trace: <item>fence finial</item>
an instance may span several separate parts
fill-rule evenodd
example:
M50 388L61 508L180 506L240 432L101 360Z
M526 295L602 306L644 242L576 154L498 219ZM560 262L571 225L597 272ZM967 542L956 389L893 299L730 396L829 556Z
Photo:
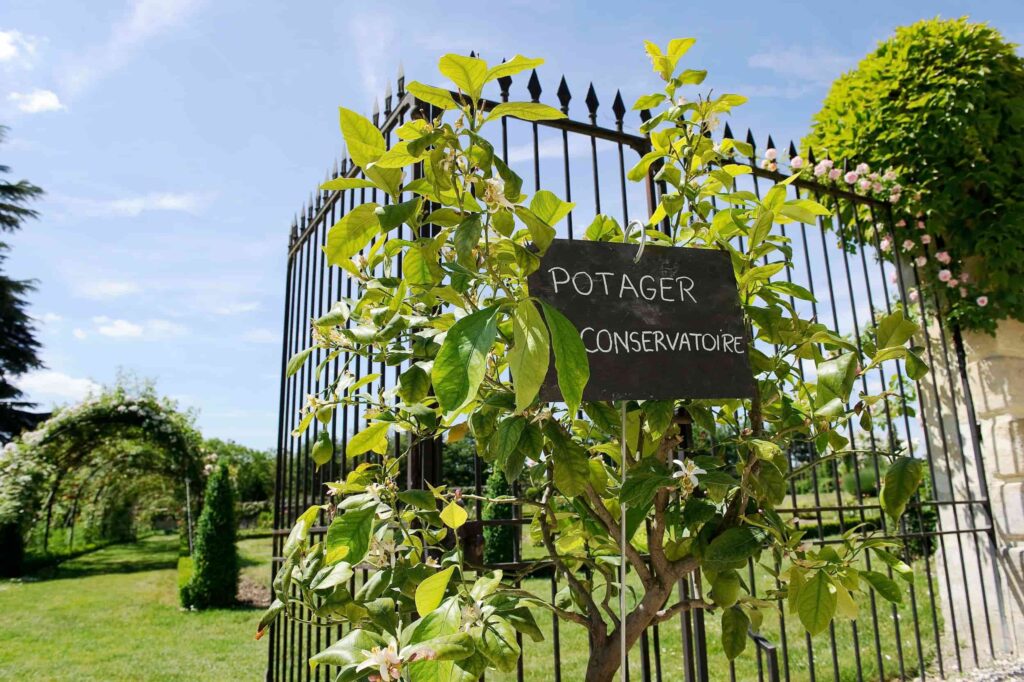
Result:
M378 99L375 97L373 102L372 115L373 124L378 125L379 122L380 108Z
M813 150L809 145L808 150L808 163L812 166L816 164L816 161L814 155Z
M534 69L528 82L527 89L531 97L533 102L538 102L542 91L541 85L535 69Z
M403 97L405 93L405 80L404 67L401 61L399 61L398 71L397 78L397 94L399 98Z
M794 158L794 157L798 156L797 150L792 140L789 143L788 153L790 159Z
M730 127L728 122L725 122L723 130L723 137L729 139L733 139L733 134Z
M556 93L560 103L562 112L568 115L569 103L572 97L564 75L563 75Z
M592 81L589 86L587 94L585 98L585 102L588 109L592 125L596 125L597 111L599 106L599 102Z
M626 110L624 103L622 99L621 92L617 90L615 98L613 102L612 109L615 119L617 130L622 131L624 117Z
M387 82L386 84L384 97L385 107L384 111L385 115L389 115L392 110L392 87L390 82Z
M503 102L507 102L509 99L509 93L512 82L512 77L507 75L499 78L497 80L500 90L500 95ZM502 61L503 65L506 61L503 57Z
M776 147L771 135L769 135L767 141L767 145L766 149L775 149Z
M746 141L752 148L756 149L756 142L754 137L750 128L748 128L746 137Z

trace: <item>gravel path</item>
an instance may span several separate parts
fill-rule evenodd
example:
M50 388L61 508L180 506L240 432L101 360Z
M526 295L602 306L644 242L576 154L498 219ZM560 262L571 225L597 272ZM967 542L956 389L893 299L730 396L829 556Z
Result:
M969 672L961 676L953 677L948 679L962 680L974 682L1004 682L1016 680L1024 680L1024 659L997 662L990 666Z

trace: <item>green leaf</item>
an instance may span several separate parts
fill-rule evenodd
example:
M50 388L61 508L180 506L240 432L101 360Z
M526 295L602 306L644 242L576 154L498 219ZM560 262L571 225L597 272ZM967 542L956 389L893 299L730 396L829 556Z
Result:
M355 629L323 651L311 657L309 662L312 669L322 664L342 667L362 662L365 658L365 651L370 651L373 647L386 646L386 643L381 636L362 629Z
M429 394L430 381L430 377L426 371L419 365L413 365L399 376L399 395L404 402L409 405L417 403L423 400Z
M918 330L918 325L904 317L902 309L897 308L894 312L879 320L876 331L876 348L882 349L904 345Z
M351 564L347 562L341 561L332 565L325 566L314 576L309 585L310 589L321 591L331 589L347 582L354 574Z
M370 120L354 111L341 107L339 111L340 125L348 152L352 160L361 168L366 170L370 164L378 160L385 152L386 146L383 136L376 126Z
M423 617L438 608L442 601L450 579L455 569L455 565L436 572L422 581L417 587L415 593L415 603L418 614Z
M584 390L590 375L589 364L585 347L578 331L572 323L560 312L546 303L542 302L543 311L551 334L551 342L554 352L558 385L570 414L574 415L579 408Z
M465 94L476 100L480 99L483 86L487 80L488 68L486 62L480 59L456 54L445 54L439 61L439 71L447 77Z
M530 210L538 217L550 226L555 226L560 221L568 215L575 206L575 202L567 202L563 201L550 191L544 190L540 190L533 197L530 204Z
M456 322L448 332L435 360L432 371L432 380L440 407L447 412L456 411L474 399L485 374L487 356L494 342L497 331L497 307L490 307L475 312Z
M453 529L457 529L466 523L468 515L464 508L456 502L452 501L440 512L440 518L444 524Z
M495 667L504 672L510 672L515 669L520 655L520 648L516 640L516 630L505 618L491 617L484 623L482 635L478 643L478 648Z
M912 584L914 581L914 576L913 569L907 564L890 552L879 547L873 547L872 549L877 556L885 563L900 577L907 582Z
M473 214L458 224L453 236L453 240L456 251L458 263L464 267L472 269L476 267L473 250L477 248L482 234L482 225L479 214Z
M882 507L894 522L898 522L899 518L903 513L907 504L917 490L924 476L924 464L922 460L909 457L899 457L889 467L885 473L879 500Z
M929 370L928 364L922 358L915 348L907 351L905 359L906 372L909 378L913 380L918 380L926 376Z
M415 198L404 202L380 207L377 212L380 227L383 232L386 232L408 222L418 213L422 200L419 196Z
M662 93L652 93L654 94L642 95L636 100L632 108L634 110L648 110L652 109L660 104L665 100L666 95Z
M652 503L658 490L662 487L672 485L674 481L666 467L656 457L648 457L630 468L627 473L626 481L622 485L619 497L621 502L632 508L645 508Z
M533 302L527 298L517 305L513 318L513 345L509 352L509 365L514 383L517 412L522 412L533 402L546 376L550 360L550 344L548 331L540 314Z
M374 524L376 517L376 505L371 505L365 508L349 510L335 517L328 529L326 540L326 563L331 564L344 560L353 567L364 559L369 549Z
M728 529L713 539L704 553L704 564L713 570L718 571L729 569L741 568L746 565L747 560L759 552L761 548L761 537L750 528L741 526Z
M464 659L474 654L476 650L473 639L468 633L461 632L442 636L412 645L402 652L403 656L414 663L420 660L426 663L433 662L440 662L439 668L446 661L455 661ZM411 682L422 682L425 678L418 675L415 679L410 678Z
M802 624L812 636L821 632L827 628L835 613L837 603L836 590L829 577L824 571L818 570L813 577L801 586L796 602L798 615Z
M890 579L885 575L881 573L873 571L860 571L859 575L863 581L870 585L878 594L891 603L902 603L902 593L897 583Z
M291 377L299 370L306 361L314 349L312 346L296 353L290 358L286 366L286 377Z
M320 185L320 190L337 191L365 188L374 188L375 186L371 181L361 178L352 178L340 177L325 182Z
M436 511L436 499L430 491L419 489L411 489L409 490L401 491L397 493L397 497L406 504L425 511Z
M265 629L270 626L285 609L285 604L279 599L275 599L263 614L258 624L256 638L259 639L263 636Z
M409 285L419 287L431 287L441 279L443 272L437 259L437 250L431 245L415 244L410 246L404 255L403 262L403 277Z
M523 431L527 425L527 420L523 417L518 415L505 418L499 424L491 442L498 466L504 470L504 465L509 457L517 448Z
M299 549L308 537L310 530L315 522L321 510L321 506L310 506L303 514L299 516L290 532L282 550L282 555L285 560L289 559L294 552Z
M511 116L528 121L535 121L554 120L566 118L566 114L559 110L544 104L531 102L508 102L499 104L492 109L486 120L489 121L498 119L504 116Z
M586 452L555 422L549 421L545 424L544 433L550 442L554 466L553 479L556 487L567 497L574 497L584 492L590 477L590 469Z
M458 108L458 105L452 97L450 92L445 89L432 86L414 81L406 86L407 91L419 99L443 110L448 110Z
M374 422L363 430L349 438L346 447L346 456L352 458L370 451L380 454L386 454L389 442L388 435L390 423L386 422Z
M515 215L520 218L527 227L533 242L538 248L541 254L545 253L556 235L556 230L536 215L530 210L523 206L515 206Z
M801 222L813 225L817 224L817 216L830 216L830 211L820 204L814 201L806 199L794 199L787 202L780 207L777 212L785 216Z
M747 641L747 633L750 622L746 614L741 608L735 606L723 610L721 618L722 648L728 659L732 660L739 656L745 649Z
M857 366L856 353L846 353L832 359L817 364L817 388L814 405L816 415L835 418L840 416L845 412L847 401L856 378Z
M535 69L543 64L545 60L538 58L528 58L517 54L511 59L503 63L490 68L486 77L486 81L489 82L500 78L514 75L528 69Z
M376 213L377 204L371 202L359 205L339 220L329 231L326 245L322 247L330 265L339 265L354 256L372 240L380 231L379 219Z

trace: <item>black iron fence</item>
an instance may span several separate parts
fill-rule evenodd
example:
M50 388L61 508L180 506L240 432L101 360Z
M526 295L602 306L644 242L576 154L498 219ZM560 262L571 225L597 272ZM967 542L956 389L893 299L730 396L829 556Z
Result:
M1003 609L995 538L960 335L944 328L913 263L878 258L881 238L894 232L890 205L832 186L799 179L789 187L790 194L830 200L838 210L815 225L775 226L793 247L795 266L778 274L814 292L817 301L792 304L860 344L880 316L900 304L923 324L928 376L912 382L901 367L874 370L860 379L863 390L889 386L898 396L870 424L850 426L850 447L873 450L900 446L928 463L928 481L897 529L882 513L876 496L883 465L876 459L850 459L813 466L791 481L786 505L780 511L808 530L807 541L828 544L853 526L880 530L905 539L905 557L918 574L899 604L889 605L872 593L861 600L858 620L838 620L824 633L812 639L785 610L766 620L741 657L729 663L718 645L717 620L697 612L650 629L629 655L632 679L667 681L716 679L855 680L939 676L980 665L1003 650ZM649 147L648 139L634 131L647 112L632 120L619 94L603 109L592 85L584 96L585 120L572 117L579 109L564 78L556 90L558 105L570 118L532 123L503 117L495 149L534 189L547 188L576 203L558 236L577 238L596 213L612 214L623 223L650 215L663 188L650 178L646 184L627 183L626 172ZM315 392L315 368L326 358L314 356L295 376L284 378L284 361L309 343L309 321L325 313L336 298L358 294L341 269L328 267L321 249L330 227L355 206L368 201L387 202L374 189L314 193L293 223L289 240L283 336L274 544L276 571L284 539L299 512L324 500L324 483L345 475L349 465L341 455L317 471L308 453L322 426L317 423L300 438L290 436L307 394ZM327 680L331 672L308 667L307 659L342 634L339 628L317 627L315 614L299 614L306 623L287 620L271 629L268 680ZM525 645L517 672L488 679L579 681L585 668L586 636L579 628L550 619L545 643ZM390 145L395 129L411 117L432 115L431 107L405 92L402 77L372 117ZM514 527L511 561L497 565L513 572L542 564L542 553L530 543L520 509L509 519L484 520L476 502L474 527L503 524ZM441 443L419 442L404 471L409 487L421 487L424 480L443 484ZM402 369L357 358L348 366L359 379L373 375L371 388L394 386ZM359 430L360 406L340 410L329 430L341 453L349 435ZM761 168L750 158L753 173L737 178L743 188L758 193L785 176ZM524 587L554 596L562 586L550 570L524 580ZM755 595L777 586L770 573L751 563L745 578ZM487 465L474 457L467 483L481 492ZM542 85L534 72L524 85L531 101L541 100ZM329 176L356 176L360 171L344 159ZM703 586L691 579L679 584L680 597L702 592ZM793 467L812 461L813 454L795 450L790 455ZM891 568L867 558L865 568L893 575ZM500 79L500 99L508 101L512 78ZM342 356L326 364L328 375L348 360ZM878 229L864 231L866 220ZM813 362L800 371L814 372Z

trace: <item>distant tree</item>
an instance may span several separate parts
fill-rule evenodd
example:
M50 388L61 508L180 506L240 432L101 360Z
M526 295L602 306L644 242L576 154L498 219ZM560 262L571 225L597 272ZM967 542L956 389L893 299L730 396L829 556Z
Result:
M251 448L232 441L212 438L204 440L203 449L210 454L216 455L216 461L226 463L235 485L235 490L239 501L244 502L264 501L272 499L274 493L275 465L274 455L268 451Z
M454 443L445 443L442 458L442 482L452 488L461 488L469 490L473 489L475 485L475 467L476 441L471 437L467 437Z
M515 526L509 525L489 525L484 527L484 564L504 563L513 561L514 537L517 530ZM487 479L485 496L492 499L511 496L513 492L511 487L500 470L495 468ZM482 515L484 520L509 519L513 518L512 506L507 504L496 504L486 503L483 509Z
M236 544L236 527L234 511L234 493L232 489L228 464L222 463L217 466L207 483L204 500L204 507L199 519L193 561L193 574L189 582L182 588L181 599L184 606L198 609L230 606L235 603L239 574L239 566Z
M25 295L34 288L32 282L12 279L3 273L2 268L9 245L0 240L0 414L0 443L7 442L24 428L33 428L39 417L30 411L34 405L21 399L23 394L12 382L14 376L42 366L38 353L39 345L31 319L27 313ZM38 214L26 205L43 194L43 190L25 180L10 182L3 177L11 171L8 166L0 164L0 233L11 233L21 228L24 222ZM0 125L0 144L4 140L7 128Z

